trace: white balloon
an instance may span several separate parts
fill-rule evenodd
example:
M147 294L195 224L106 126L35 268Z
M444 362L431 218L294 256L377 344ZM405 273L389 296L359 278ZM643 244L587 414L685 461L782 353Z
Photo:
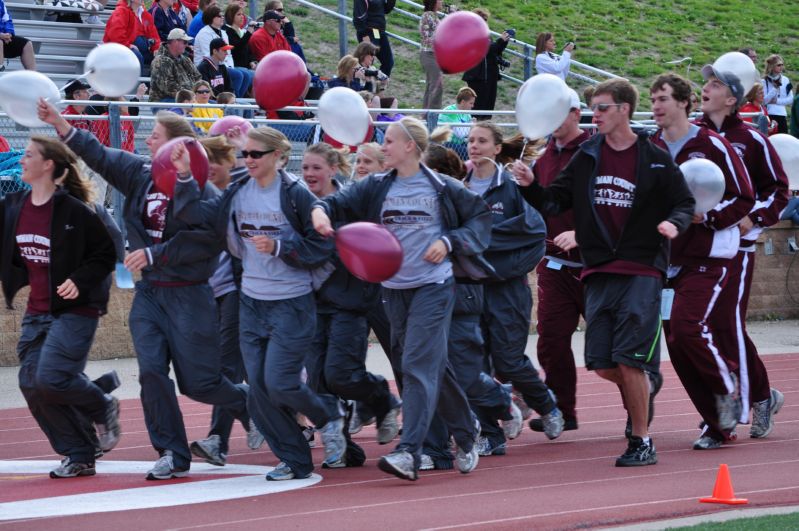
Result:
M794 190L799 189L799 139L788 134L776 134L769 137L769 139L780 158L784 169L789 181L789 189Z
M361 96L350 88L342 87L334 87L323 94L319 101L318 108L318 115L322 130L335 140L345 145L354 146L363 143L369 129L370 119L367 105Z
M131 49L117 43L104 43L91 50L86 58L84 68L87 81L100 95L111 97L120 97L132 92L138 84L141 70L139 61Z
M59 90L52 80L40 73L32 70L23 70L8 73L0 77L0 104L11 119L23 126L31 128L48 127L46 123L39 119L37 108L39 99L43 98L56 106L61 99L61 95Z
M714 208L722 199L726 185L724 176L720 168L712 161L705 159L698 158L689 160L681 164L680 168L693 195L696 203L695 213L703 214Z
M746 55L740 52L729 52L719 57L712 65L717 72L730 72L736 75L740 79L745 96L760 78L756 67L751 59Z
M542 138L550 134L561 125L568 115L570 108L570 96L568 87L563 80L553 74L539 74L528 79L518 91L515 109L518 127L525 137L532 140Z

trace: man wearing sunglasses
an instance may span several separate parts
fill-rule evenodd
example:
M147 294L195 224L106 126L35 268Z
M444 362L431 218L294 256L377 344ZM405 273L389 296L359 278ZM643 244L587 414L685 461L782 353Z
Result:
M585 315L587 323L585 353L586 367L620 387L631 423L627 450L614 462L619 467L652 465L658 463L655 446L648 432L654 395L659 390L660 332L660 304L662 283L667 270L670 242L690 224L694 201L681 173L667 153L653 145L645 135L636 135L629 123L638 102L638 91L627 80L613 79L597 85L591 107L599 133L582 143L572 159L548 187L542 187L525 164L517 162L512 169L527 201L548 218L572 209L574 215L575 239L580 248L583 267L581 275L585 291Z
M724 441L732 439L740 414L740 398L734 373L738 362L720 357L715 324L718 320L734 320L734 308L718 304L718 294L729 280L730 260L737 254L740 238L739 222L748 215L754 205L754 199L747 172L734 148L722 137L707 128L702 128L689 122L691 83L677 74L663 74L656 79L649 90L654 120L660 128L653 137L653 143L667 150L678 165L695 158L710 160L718 166L724 176L725 188L721 202L708 212L695 214L688 230L672 243L668 283L674 294L670 316L664 315L664 330L672 364L694 405L704 420L704 428L692 448L699 450L719 448Z
M777 154L767 136L742 121L737 112L744 98L744 89L738 77L734 73L716 70L712 65L707 65L701 70L706 82L702 91L702 105L703 117L698 124L724 136L740 154L751 179L757 201L751 212L740 221L741 241L737 254L730 260L727 284L722 290L717 303L721 308L734 308L734 319L718 319L713 326L718 332L720 352L737 363L742 407L740 423L748 422L750 403L753 411L750 438L763 438L769 435L774 426L773 416L781 407L785 399L780 391L771 388L767 372L754 344L746 332L746 313L754 268L755 242L764 229L778 222L789 198L787 177Z

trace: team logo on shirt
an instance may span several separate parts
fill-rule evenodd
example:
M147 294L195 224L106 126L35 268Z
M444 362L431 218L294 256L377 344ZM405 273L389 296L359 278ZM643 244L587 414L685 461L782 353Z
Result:
M257 236L263 235L273 239L279 239L281 236L281 227L286 226L287 222L285 215L281 212L240 212L236 214L239 225L239 233L242 238L247 239Z
M433 217L429 212L412 210L408 211L394 210L385 210L382 215L382 223L385 225L400 225L406 228L419 228L432 223Z
M280 227L270 226L261 226L257 227L247 223L243 223L240 228L240 235L244 238L251 238L258 235L263 235L273 239L279 239L281 235Z
M636 185L622 178L614 176L598 176L596 179L596 185L594 194L595 198L595 204L625 208L631 208L634 196Z
M690 160L691 159L703 159L707 158L705 154L704 153L700 151L689 153L687 158Z
M169 199L165 194L155 191L147 194L146 199L146 211L145 228L148 235L153 238L159 241L163 238L163 234L166 224L167 210Z
M504 206L503 202L500 201L490 205L490 207L492 214L497 214L504 215Z
M50 238L34 234L20 234L16 236L16 241L22 258L33 263L42 264L50 264Z
M731 143L731 144L739 156L742 158L744 157L746 150L746 145L741 143L733 142L735 143Z

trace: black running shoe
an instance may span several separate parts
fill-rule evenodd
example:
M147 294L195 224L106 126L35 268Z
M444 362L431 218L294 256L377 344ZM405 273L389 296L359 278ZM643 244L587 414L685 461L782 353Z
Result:
M631 436L628 442L627 450L618 458L615 463L617 467L627 467L653 465L657 463L657 457L655 447L651 437L649 443L645 443L641 437Z

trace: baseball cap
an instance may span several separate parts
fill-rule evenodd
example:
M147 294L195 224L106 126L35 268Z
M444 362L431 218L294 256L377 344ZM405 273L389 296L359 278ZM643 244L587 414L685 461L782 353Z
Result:
M733 73L728 71L717 71L712 65L708 64L702 68L701 73L706 82L711 77L715 77L723 84L728 87L731 93L736 99L736 104L740 106L743 101L745 96L743 87L739 77Z
M235 48L227 43L221 38L215 38L210 41L209 47L210 53L218 49L226 50L230 50Z
M92 87L87 83L81 79L72 79L64 86L63 90L66 96L69 98L78 90L87 90Z
M264 13L263 18L262 16L263 21L271 20L275 20L279 21L284 19L286 17L285 16L273 10L269 10Z
M179 40L190 41L194 39L187 35L183 29L177 28L173 28L169 33L167 37L168 41L175 40Z

